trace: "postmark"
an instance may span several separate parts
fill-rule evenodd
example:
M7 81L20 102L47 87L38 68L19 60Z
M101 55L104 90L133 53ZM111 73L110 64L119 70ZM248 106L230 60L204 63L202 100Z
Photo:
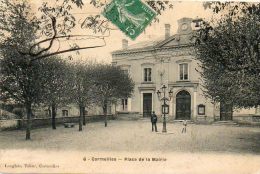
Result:
M156 13L148 6L144 3L139 0L114 0L109 4L107 5L102 13L103 15L115 25L129 37L134 40L137 36L139 36L156 15Z

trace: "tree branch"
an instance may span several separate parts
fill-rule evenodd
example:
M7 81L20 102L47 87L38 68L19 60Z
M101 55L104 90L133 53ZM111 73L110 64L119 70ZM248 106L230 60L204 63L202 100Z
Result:
M68 38L79 37L90 37L95 38L102 39L106 37L109 37L109 35L105 36L100 36L86 35L68 35L64 36L57 36L54 38L53 37L51 38L45 39L38 42L31 47L31 49L36 46L46 42L50 41L54 39L55 40L56 39L66 38L70 39Z
M47 48L43 49L37 53L32 53L32 49L35 47L31 47L29 51L29 54L32 56L37 56L43 53L44 52L48 51L52 46L55 39L57 35L56 22L56 18L54 17L50 17L52 22L52 28L54 32L53 37L51 38L49 46Z
M81 50L86 49L97 48L106 46L106 44L102 45L96 46L85 47L75 48L73 48L60 51L51 53L49 54L43 55L35 58L31 60L31 62L42 59L48 57L64 53L68 52Z
M44 52L46 52L50 49L51 49L52 46L54 41L55 40L57 35L56 23L56 19L57 18L53 17L50 16L52 23L52 28L54 32L53 36L50 38L46 40L42 41L38 42L40 43L35 44L30 48L28 53L23 52L21 51L17 51L21 54L24 55L28 55L34 57L38 56ZM34 53L32 52L33 48L41 43L47 42L45 41L50 41L49 45L48 47L43 49L37 53Z

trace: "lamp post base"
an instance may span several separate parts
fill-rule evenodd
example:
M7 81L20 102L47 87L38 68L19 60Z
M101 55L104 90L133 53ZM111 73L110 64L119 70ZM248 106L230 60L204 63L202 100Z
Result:
M167 132L166 127L166 123L167 122L163 121L163 127L162 132L165 133Z

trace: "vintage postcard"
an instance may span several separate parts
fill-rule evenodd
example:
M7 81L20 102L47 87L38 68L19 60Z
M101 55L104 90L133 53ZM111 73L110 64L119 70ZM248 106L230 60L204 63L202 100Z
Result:
M222 1L122 0L0 0L0 173L48 173L135 174L260 174L260 2Z

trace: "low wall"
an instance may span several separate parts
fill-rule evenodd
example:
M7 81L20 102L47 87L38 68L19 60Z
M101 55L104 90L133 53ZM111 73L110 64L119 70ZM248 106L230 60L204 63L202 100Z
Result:
M9 129L16 129L18 126L18 120L0 120L0 130Z
M233 116L233 121L236 121L237 123L244 124L259 125L260 125L260 115L245 115L243 116Z
M0 120L0 130L11 129L22 129L26 128L26 123L27 121L23 119L14 119L12 120ZM41 127L51 126L52 122L52 118L36 118L32 119L32 128L36 128ZM56 120L56 125L61 125L61 124L69 122L70 123L78 123L79 121L79 117L57 117ZM90 116L85 116L86 122L86 123L90 122L94 122L103 121L104 119L104 115L88 115ZM113 115L108 115L108 120L114 120L116 117Z

